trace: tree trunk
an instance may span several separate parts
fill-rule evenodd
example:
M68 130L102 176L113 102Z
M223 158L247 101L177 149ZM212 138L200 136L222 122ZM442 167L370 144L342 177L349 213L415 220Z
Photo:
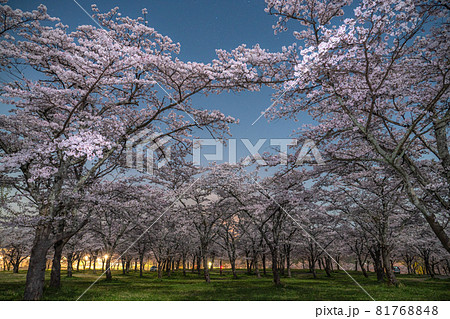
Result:
M161 279L162 277L162 276L163 268L162 270L163 265L161 261L158 261L157 263L158 279Z
M206 283L210 283L210 279L209 268L207 262L207 257L204 253L203 256L203 264L204 272L204 276Z
M251 268L250 264L249 255L247 251L245 255L246 259L244 260L246 260L246 264L247 274L251 274Z
M169 258L167 261L167 265L166 269L168 277L171 277L171 274L173 266L172 258Z
M366 270L363 264L360 264L361 270L365 278L368 278L368 275Z
M93 273L96 274L96 266L97 258L98 254L97 256L96 254L92 256L93 262Z
M201 265L200 265L201 263L201 259L200 255L197 255L197 271L199 276L201 273L201 269L200 271Z
M285 266L284 268L285 262L285 256L284 254L280 254L280 259L279 266L280 264L279 269L280 275L284 276L285 274Z
M364 266L364 261L363 263L362 258L360 254L358 254L357 259L360 266L362 272L365 278L368 278L368 275Z
M46 258L48 250L51 246L51 243L49 237L51 230L51 225L47 224L48 225L40 225L37 227L29 262L26 280L24 296L24 300L39 300L42 298L45 281Z
M129 273L131 265L132 258L128 258L126 261L126 273Z
M323 261L324 267L326 274L327 277L331 277L331 263L332 265L331 258L329 256L325 256L327 257L324 257L324 263Z
M384 272L382 264L380 249L377 247L371 247L373 248L369 249L369 252L373 260L374 271L376 272L377 276L377 281L379 282L383 282L384 278Z
M318 278L317 277L315 266L315 257L314 259L313 254L311 254L311 258L309 260L310 271L313 275L314 279Z
M266 256L264 253L262 256L263 275L266 276Z
M60 288L61 284L61 262L62 254L65 243L62 239L54 244L54 255L53 257L51 273L50 282L49 286L53 288Z
M143 277L143 273L144 261L144 254L140 254L139 257L139 277Z
M123 258L121 259L122 269L122 274L125 275L126 271L126 265L125 267L126 263L125 258Z
M289 249L286 253L286 265L287 275L290 279L292 277L291 274L291 269L290 252L290 247Z
M281 285L280 272L279 274L278 263L278 252L275 248L272 252L272 263L273 281L276 287Z
M255 271L255 273L258 279L259 278L261 277L259 270L258 263L257 255L255 252L253 258L253 263Z
M228 257L232 271L233 277L233 279L237 279L236 266L236 257L235 248L234 244L232 245L228 245L227 247L227 251Z
M73 254L72 252L67 255L67 277L71 278L73 273Z
M434 277L434 272L431 266L430 259L430 252L428 249L422 252L422 257L424 262L425 268L426 273L432 277L433 279Z
M382 256L383 264L386 274L388 280L388 284L391 285L398 286L398 282L395 276L391 267L390 258L390 254L387 248L382 246L381 248L381 252Z
M13 273L19 273L20 260L20 256L19 256L14 259L16 259L13 264Z
M106 264L105 266L106 270L105 275L106 273L106 279L107 281L111 281L112 280L111 265L111 257L109 254L108 257L106 259Z
M233 260L230 260L230 262L232 270L233 278L235 279L239 278L237 277L236 266L236 262L233 258Z

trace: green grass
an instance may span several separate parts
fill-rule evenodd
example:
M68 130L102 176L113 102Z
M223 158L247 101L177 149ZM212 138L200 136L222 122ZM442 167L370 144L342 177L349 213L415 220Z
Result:
M269 273L267 277L257 278L253 275L247 275L242 271L238 279L233 279L229 273L221 276L216 272L212 273L210 284L206 284L201 276L188 272L187 277L183 277L181 272L176 272L170 277L164 276L160 281L155 273L145 273L144 278L139 278L138 274L133 272L123 276L119 271L113 273L113 280L109 283L102 278L85 294L81 300L366 300L370 298L343 272L334 273L331 278L326 277L324 273L319 271L317 280L304 270L294 270L291 278L282 278L283 287L274 287ZM450 279L430 279L425 276L411 275L399 275L398 277L402 285L398 288L377 283L374 273L368 278L364 278L359 272L349 272L360 283L363 288L377 300L450 300ZM44 300L75 300L94 282L98 275L87 272L75 272L73 278L62 277L62 288L58 290L46 288L44 294ZM22 271L18 274L0 271L0 300L20 300L23 294L26 272Z

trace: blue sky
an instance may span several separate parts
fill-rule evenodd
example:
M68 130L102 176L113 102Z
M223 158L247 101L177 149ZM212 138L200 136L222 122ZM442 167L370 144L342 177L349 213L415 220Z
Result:
M208 0L149 0L107 1L77 0L89 13L91 4L95 3L103 13L118 5L122 14L134 17L140 16L142 8L147 8L148 12L147 18L149 25L164 35L181 44L181 51L180 58L185 61L208 62L215 58L215 49L231 50L243 43L252 46L258 43L263 48L273 51L279 51L283 45L289 45L295 40L292 36L292 30L274 36L272 25L276 18L267 14L264 10L265 6L264 0L222 0L218 1ZM202 108L211 109L218 109L226 114L240 119L240 124L232 126L231 131L234 138L249 138L254 145L259 138L288 138L293 130L311 121L306 115L298 123L290 120L279 120L269 123L265 118L261 118L255 125L251 125L255 120L271 103L271 95L272 91L266 88L259 92L253 92L234 94L233 93L194 99L195 103ZM93 22L73 0L30 1L24 0L11 0L8 4L14 8L19 8L23 10L32 10L42 3L47 6L49 14L60 18L64 24L68 24L71 28L83 24L93 24ZM238 141L238 157L244 157L248 155L244 146ZM267 140L260 151L266 151L271 148ZM2 106L2 114L7 110ZM210 152L206 148L205 153Z

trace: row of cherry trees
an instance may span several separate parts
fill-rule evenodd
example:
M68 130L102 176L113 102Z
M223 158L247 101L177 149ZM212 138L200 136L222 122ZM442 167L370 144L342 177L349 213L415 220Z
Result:
M440 0L362 1L351 7L347 0L267 0L267 12L277 17L275 33L294 28L294 44L276 53L243 45L230 52L220 49L212 63L183 62L177 56L181 46L149 27L143 18L134 19L120 15L117 8L103 14L93 5L93 16L100 26L85 25L72 29L47 14L44 5L29 13L4 5L0 6L1 102L12 106L10 113L0 115L1 178L14 189L2 198L2 222L5 232L15 236L2 236L2 246L15 253L9 264L20 264L21 256L30 255L24 299L35 300L42 298L47 257L52 254L51 286L60 287L62 256L68 260L69 269L82 251L93 258L105 255L106 278L111 278L110 264L119 256L126 264L135 257L143 261L150 253L160 271L179 259L184 266L192 258L198 266L203 263L205 280L209 282L208 264L214 257L227 258L236 277L236 263L244 258L257 274L269 258L275 284L281 284L281 273L300 260L307 260L313 275L318 264L330 275L340 258L351 254L365 273L367 261L371 260L380 281L385 275L392 284L396 284L390 261L403 259L410 271L419 259L429 273L448 268L450 199L449 107L449 7ZM220 94L225 91L258 90L263 84L275 89L276 106L270 109L267 117L296 119L307 111L317 123L296 132L298 140L313 139L326 163L302 168L294 158L287 157L288 166L279 166L286 157L274 156L267 159L276 172L265 179L239 165L215 165L201 170L188 163L192 137L199 128L218 138L227 137L229 124L237 122L218 111L203 110L191 102L194 95ZM151 131L153 142L171 136L171 162L151 176L130 171L126 164L126 146L130 138ZM168 155L162 147L158 151L161 160Z
M367 277L370 263L380 282L386 278L391 284L398 284L392 269L393 263L403 263L409 273L424 272L433 276L437 273L450 274L449 259L417 211L399 190L397 182L380 177L380 172L363 169L356 173L353 169L348 176L339 178L322 177L311 187L305 189L304 182L317 173L293 170L260 179L253 173L248 173L243 166L224 164L201 170L166 168L153 177L130 178L126 180L102 182L91 195L91 200L84 202L83 209L89 212L90 222L68 241L60 253L56 248L45 257L53 260L50 286L60 286L61 260L65 260L68 276L72 276L74 262L77 269L89 263L89 270L100 259L107 279L112 279L112 265L122 263L123 272L130 270L132 261L142 277L147 260L156 265L160 279L165 269L169 273L176 268L182 270L184 275L188 269L201 271L206 281L210 281L209 269L215 261L230 268L232 275L237 278L237 267L245 262L248 270L259 276L270 268L275 284L281 284L282 275L291 276L291 267L307 266L315 278L317 268L324 269L328 277L341 268L348 269L351 262ZM20 227L21 232L9 229L4 230L22 237L9 237L2 245L9 248L11 263L16 266L15 258L22 260L29 255L31 234Z
M101 27L85 25L72 30L57 19L49 16L44 5L32 12L26 12L3 5L1 9L1 69L7 80L1 83L2 102L14 106L9 115L0 116L1 129L2 174L14 178L15 195L26 208L14 211L32 210L36 213L29 222L36 228L28 269L24 299L31 300L40 299L43 293L46 256L52 246L59 257L66 242L88 223L91 212L83 209L84 202L92 200L90 194L99 181L109 177L125 166L126 141L145 130L159 133L159 139L169 136L182 146L193 127L204 128L219 137L227 133L227 125L235 120L217 111L202 110L191 105L191 97L196 94L211 94L223 91L251 89L255 84L244 85L236 80L242 72L234 63L217 60L209 64L183 62L176 57L181 46L147 26L143 18L133 19L121 16L116 8L102 15L93 5L94 17ZM170 95L158 93L162 89Z

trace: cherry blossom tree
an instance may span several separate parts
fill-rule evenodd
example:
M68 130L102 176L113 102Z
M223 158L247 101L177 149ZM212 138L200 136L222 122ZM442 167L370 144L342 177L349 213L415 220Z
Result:
M303 131L301 136L320 142L321 151L330 161L370 163L377 163L385 167L402 182L402 188L411 202L421 213L446 250L450 252L450 242L446 226L449 215L450 156L448 142L449 106L448 52L449 48L449 7L443 1L359 1L352 13L349 5L351 1L307 0L267 0L267 12L279 18L274 26L275 32L285 31L292 26L296 28L293 34L297 42L303 45L297 58L274 65L285 77L278 86L279 107L272 109L271 116L296 118L303 111L307 111L318 123ZM346 12L350 18L339 19Z
M114 257L116 253L119 253L119 257L129 258L130 249L142 238L131 231L138 229L145 235L149 222L158 218L157 213L161 207L166 206L165 197L160 189L145 184L141 185L135 185L125 180L117 182L103 182L100 186L99 192L95 195L98 199L93 205L92 210L91 221L88 227L90 231L94 236L93 241L102 243L102 252L107 255L105 267L107 280L111 280L112 276L111 269L111 260L118 259Z
M0 246L2 247L2 251L3 263L9 263L12 267L13 273L18 273L20 265L29 255L29 250L32 239L32 235L30 229L28 228L13 226L3 227L0 230Z
M213 255L213 251L212 247L217 237L219 230L219 223L230 218L236 213L227 207L229 198L220 196L216 191L216 180L221 177L221 170L213 166L209 171L204 172L192 189L179 200L185 209L181 212L186 216L185 223L191 223L199 244L199 249L202 260L205 280L208 284L210 282L209 267L209 258Z
M67 277L71 278L73 275L73 263L78 260L78 266L86 247L84 247L86 243L92 244L90 240L87 240L92 238L92 235L87 233L86 229L83 229L72 237L70 239L64 246L64 250L63 254L65 258L67 266ZM95 246L98 247L98 243L95 243ZM59 275L59 279L61 274L54 274Z
M327 208L338 213L339 229L340 234L346 233L347 243L356 256L358 262L363 272L365 272L364 263L370 253L371 246L375 246L379 249L381 261L387 277L390 284L398 285L398 283L392 271L391 257L396 247L401 230L408 225L417 225L417 218L412 218L418 213L407 199L406 195L401 191L402 181L394 177L378 166L368 166L359 165L348 165L339 169L335 168L334 172L324 177L320 186L323 192L322 202L331 204ZM372 253L375 258L374 263L379 266L376 254Z
M246 219L239 216L239 206L234 203L230 203L228 209L232 211L227 216L221 220L218 226L218 230L217 234L219 238L218 238L217 242L220 247L225 251L229 261L232 273L234 279L237 279L236 262L238 258L239 250L243 234L241 225L246 224Z
M41 299L44 282L45 256L49 248L56 244L61 247L85 222L68 229L62 220L77 212L77 199L83 196L89 186L116 169L122 163L126 142L131 136L147 131L159 134L158 139L169 135L179 142L193 127L206 128L218 137L227 132L227 124L234 122L233 118L227 117L220 112L203 110L193 107L191 99L194 94L220 93L224 90L237 90L258 88L253 83L246 85L238 81L244 71L247 77L255 77L257 73L230 66L230 62L220 58L209 64L183 62L176 57L181 46L147 26L143 18L134 19L121 16L116 8L103 14L93 5L94 17L102 27L83 25L70 32L67 26L48 16L44 6L31 13L2 6L1 23L1 42L2 70L10 75L11 81L1 84L2 102L13 106L9 115L0 115L1 174L18 176L15 186L34 203L41 219L37 228L27 278L25 300ZM34 79L27 76L31 71ZM159 94L160 89L168 94Z
M279 174L262 179L258 177L255 173L246 173L241 165L223 165L220 169L221 174L216 183L218 190L223 197L232 197L238 205L240 214L253 225L252 232L258 231L262 241L259 241L255 235L250 236L250 250L253 254L252 259L256 266L257 260L257 255L263 252L262 244L264 243L269 251L272 259L272 269L274 284L281 285L280 268L280 263L283 259L282 252L283 243L286 243L285 238L284 230L296 223L291 214L294 210L302 208L305 197L307 194L303 183L307 175L300 171L295 171L288 174L284 171ZM256 243L257 240L260 252L253 251Z

